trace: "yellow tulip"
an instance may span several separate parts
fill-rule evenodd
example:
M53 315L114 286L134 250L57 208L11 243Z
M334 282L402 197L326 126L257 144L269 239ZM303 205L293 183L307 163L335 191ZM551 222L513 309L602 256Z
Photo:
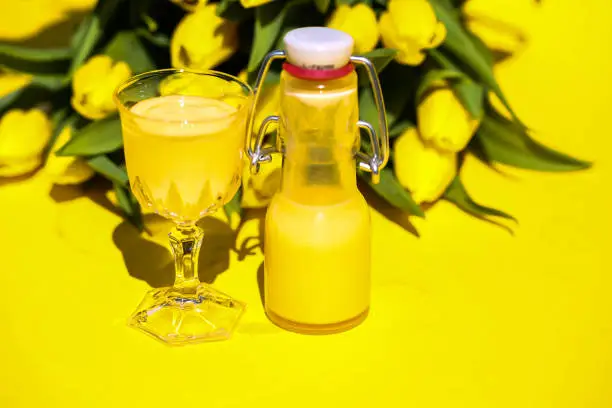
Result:
M533 0L498 0L494 2L487 0L470 0L464 4L462 10L467 28L481 39L489 49L507 54L512 54L523 48L527 41L529 28L534 10Z
M445 80L434 85L420 102L417 109L418 125L420 134L423 140L434 144L437 148L453 152L459 152L465 148L480 124L480 119L473 118L471 114L467 111L450 86Z
M0 68L0 98L7 95L12 93L26 86L30 83L32 79L32 75L9 71L4 71Z
M411 192L412 196L416 203L432 202L438 199L444 192L456 174L456 154L451 152L439 150L433 146L423 142L420 137L416 128L411 128L402 134L394 144L394 168L397 179L402 186Z
M375 48L379 38L379 31L375 13L372 8L362 2L353 6L343 4L338 6L334 11L327 24L327 26L344 32L352 36L355 42L355 52L359 54L367 53Z
M52 130L51 122L43 111L36 109L26 111L15 109L7 112L0 120L0 176L12 177L27 174L36 169L42 162L42 153L50 138Z
M179 68L206 69L212 68L228 59L236 50L238 46L237 24L217 16L215 3L197 9L192 13L185 16L178 25L174 32L170 46L172 65Z
M103 55L96 55L90 59L75 72L72 85L73 89L73 95L71 101L73 108L83 116L90 119L98 119L103 118L116 111L116 106L113 100L113 94L117 86L128 79L132 74L129 65L122 61L114 62L109 56Z
M4 1L2 4L2 11L0 14L0 40L15 41L21 41L35 36L44 30L70 19L73 15L91 10L97 2L97 0L19 0L17 1Z
M88 180L94 176L94 172L84 159L79 157L61 156L56 156L55 153L70 140L72 133L72 128L66 125L62 130L55 141L43 170L46 175L53 179L56 184L66 185L73 184L79 184Z
M420 65L426 57L425 50L438 47L444 40L446 36L446 27L438 21L433 9L427 0L390 0L388 4L388 10L381 15L379 22L380 31L383 43L386 47L398 50L396 60L400 63L410 65Z
M267 206L276 192L279 191L282 172L282 156L279 154L272 154L272 158L271 162L261 164L260 172L256 175L250 174L250 167L248 163L243 167L243 193L241 203L242 208L261 208Z
M250 8L260 6L271 2L276 0L240 0L241 5L245 8Z

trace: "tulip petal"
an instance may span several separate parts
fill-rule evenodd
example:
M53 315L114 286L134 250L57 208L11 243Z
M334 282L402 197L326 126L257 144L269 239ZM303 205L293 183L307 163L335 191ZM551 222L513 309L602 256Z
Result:
M173 34L170 46L172 66L179 68L209 69L227 60L238 49L238 39L237 24L216 15L217 4L209 4L198 8L192 13L187 15L180 21Z
M42 162L42 158L32 158L24 161L13 163L4 163L0 164L0 177L15 177L25 175L30 173L34 171Z
M415 202L419 204L425 202L433 202L439 198L456 175L456 154L439 150L431 145L424 143L419 136L418 131L414 128L407 131L397 139L394 148L394 167L397 178L401 185L410 191Z
M446 28L444 24L440 22L438 22L436 26L436 31L435 29L434 35L429 46L429 48L435 48L442 44L446 38L447 32Z
M100 119L106 117L117 109L113 100L113 95L115 88L131 76L131 70L128 64L122 61L114 62L108 55L97 55L92 57L76 71L72 81L73 94L71 99L71 103L74 109L81 115L89 119Z
M60 133L52 148L51 153L48 158L43 171L48 176L52 178L55 183L64 185L71 184L79 184L90 179L94 174L93 169L89 166L85 160L79 157L67 156L56 156L55 153L70 140L72 132L71 126L66 126Z
M363 3L359 3L353 6L343 4L338 6L335 10L327 24L327 26L344 32L352 36L355 43L355 52L359 54L367 53L375 48L379 38L379 29L375 14L372 8Z

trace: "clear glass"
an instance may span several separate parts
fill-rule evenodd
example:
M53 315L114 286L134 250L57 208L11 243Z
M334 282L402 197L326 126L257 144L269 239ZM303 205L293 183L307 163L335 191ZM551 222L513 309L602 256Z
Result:
M247 121L252 101L253 90L237 78L215 71L197 72L181 69L166 69L145 73L131 78L117 89L115 99L121 118L125 157L131 189L141 205L174 222L176 226L169 235L171 249L175 258L176 276L174 286L150 290L129 320L129 324L169 344L180 344L229 339L245 309L244 304L200 281L198 277L198 257L204 233L196 224L201 218L218 210L233 197L239 187L242 170Z
M282 328L306 334L323 334L345 331L361 323L368 315L370 300L370 218L368 205L357 188L355 154L359 146L357 84L355 72L338 79L320 81L304 80L292 76L285 71L281 76L280 126L277 140L284 155L281 188L270 203L266 216L265 243L265 308L269 319Z

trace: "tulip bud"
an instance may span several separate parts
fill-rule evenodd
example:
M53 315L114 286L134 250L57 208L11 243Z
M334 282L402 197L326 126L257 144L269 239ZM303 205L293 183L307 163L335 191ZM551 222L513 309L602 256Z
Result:
M132 75L129 65L122 61L114 62L109 56L103 55L98 55L91 58L75 72L72 85L73 89L73 94L71 103L75 110L88 119L100 119L105 117L116 111L116 106L113 100L113 93L118 86Z
M26 86L30 83L32 79L32 75L15 72L8 71L4 71L0 69L0 98L4 96L12 93Z
M172 65L177 68L206 69L212 68L228 59L238 48L237 24L217 16L215 3L197 9L192 13L185 16L178 25L172 37L170 46Z
M396 59L400 64L415 65L420 65L426 57L425 50L438 47L446 37L446 28L437 18L432 7L427 0L389 0L387 11L382 13L379 22L380 32L383 42L386 47L398 50Z
M444 192L456 175L457 162L455 153L439 150L432 146L423 142L419 136L417 129L411 128L402 134L394 144L394 166L395 174L400 184L411 192L412 197L416 203L432 202L438 199Z
M529 28L532 23L533 12L535 9L533 0L498 0L494 2L487 0L469 0L462 6L462 10L467 28L483 41L489 49L505 54L512 54L523 48L527 41Z
M423 140L434 144L437 148L453 152L458 152L464 149L476 131L480 123L480 119L473 118L463 105L447 82L443 81L432 87L420 102L417 111L419 131Z
M66 126L59 134L52 148L44 168L44 173L51 177L56 184L66 185L71 184L80 184L90 179L95 174L93 170L82 157L62 156L56 156L55 153L71 139L72 129L70 126Z
M0 175L9 177L23 175L32 172L42 163L42 153L50 138L52 130L52 126L47 116L41 110L35 109L24 111L15 109L7 112L0 120Z
M353 6L342 4L336 8L327 24L327 26L344 32L352 36L355 43L355 52L359 54L367 53L375 48L379 38L379 31L375 13L372 8L362 2Z

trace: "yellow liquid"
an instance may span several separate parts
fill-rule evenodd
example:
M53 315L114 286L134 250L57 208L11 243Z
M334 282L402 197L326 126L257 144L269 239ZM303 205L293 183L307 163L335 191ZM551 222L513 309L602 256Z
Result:
M153 208L158 213L179 222L195 222L206 214L214 211L232 198L239 186L245 133L246 113L239 112L235 106L220 100L196 96L163 96L140 101L130 109L135 115L123 121L124 148L128 173L133 192L142 206Z
M368 205L360 194L338 204L317 206L299 204L280 194L271 201L266 218L265 255L265 296L266 308L270 317L282 326L299 331L323 332L341 330L346 326L352 326L352 320L366 315L370 302L370 222Z
M285 156L281 191L275 196L269 206L266 217L265 248L265 308L270 319L283 328L304 333L328 333L346 330L358 324L366 317L370 302L370 219L368 205L356 187L354 148L358 145L356 77L352 75L343 78L322 83L300 80L284 72L281 81L281 141Z

